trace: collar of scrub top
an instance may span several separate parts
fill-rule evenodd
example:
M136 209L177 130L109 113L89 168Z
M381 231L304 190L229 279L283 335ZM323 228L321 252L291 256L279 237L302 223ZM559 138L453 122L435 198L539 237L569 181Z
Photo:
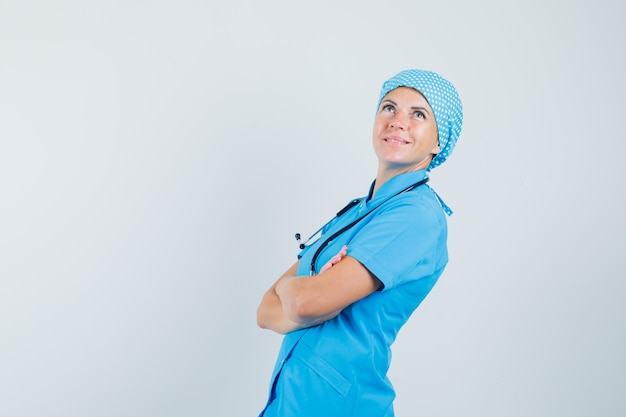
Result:
M381 191L385 191L385 189L392 185L396 182L400 180L405 180L413 174L409 173L405 173L392 178L385 183L377 192L377 196L381 195ZM432 187L429 187L433 192L437 198L442 208L447 215L450 216L454 213L450 207L449 207ZM372 200L376 180L374 180L371 185L369 190L368 195L364 200L366 203ZM337 217L339 217L339 213L343 214L346 211L361 200L357 199L352 201L343 209L338 213ZM419 171L412 171L415 172L423 172L426 170L421 170Z

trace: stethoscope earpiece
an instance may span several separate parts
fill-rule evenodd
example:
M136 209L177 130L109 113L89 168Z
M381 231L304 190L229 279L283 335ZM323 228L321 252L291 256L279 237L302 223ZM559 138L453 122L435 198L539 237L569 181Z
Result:
M306 246L306 244L305 243L309 241L311 238L307 239L307 241L303 243L300 243L301 239L301 235L300 233L296 233L295 235L295 239L299 242L299 247L301 250L305 248Z

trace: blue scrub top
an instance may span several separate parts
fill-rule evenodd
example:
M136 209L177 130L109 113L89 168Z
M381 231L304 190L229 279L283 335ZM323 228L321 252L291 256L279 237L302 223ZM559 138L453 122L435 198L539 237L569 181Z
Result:
M323 416L392 417L395 392L387 377L391 356L390 348L399 330L433 287L448 262L446 217L439 198L429 186L423 185L385 201L396 193L426 177L426 171L420 170L399 175L384 183L374 197L368 196L342 216L329 223L318 240L300 253L298 275L309 275L309 266L314 252L330 235L384 202L372 214L338 237L324 249L316 263L316 272L345 245L348 245L348 255L358 260L383 283L383 288L345 308L337 317L317 326L285 334L272 377L268 403L261 416L268 417L281 416L316 417Z

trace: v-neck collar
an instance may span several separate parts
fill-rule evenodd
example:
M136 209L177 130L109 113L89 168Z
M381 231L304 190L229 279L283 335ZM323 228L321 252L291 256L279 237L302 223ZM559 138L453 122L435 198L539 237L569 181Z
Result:
M427 170L421 170L413 171L398 175L390 179L386 182L376 191L376 195L374 197L373 194L376 180L373 181L370 187L366 201L367 203L377 201L382 198L385 198L397 193L413 184L422 180L427 177Z

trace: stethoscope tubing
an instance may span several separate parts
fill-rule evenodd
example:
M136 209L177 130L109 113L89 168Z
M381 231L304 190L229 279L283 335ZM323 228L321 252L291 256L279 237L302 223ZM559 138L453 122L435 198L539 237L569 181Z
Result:
M413 184L388 198L372 209L363 215L337 231L322 242L315 252L311 260L310 267L310 276L315 275L315 265L321 253L334 239L353 227L361 221L370 215L384 204L399 195L410 191L428 182L430 178L426 177L417 183ZM331 220L340 217L356 204L362 200L357 199L352 201L338 213L336 217ZM303 249L303 246L327 226L331 222L329 221L317 231L306 241L299 246ZM298 238L299 234L295 236Z

